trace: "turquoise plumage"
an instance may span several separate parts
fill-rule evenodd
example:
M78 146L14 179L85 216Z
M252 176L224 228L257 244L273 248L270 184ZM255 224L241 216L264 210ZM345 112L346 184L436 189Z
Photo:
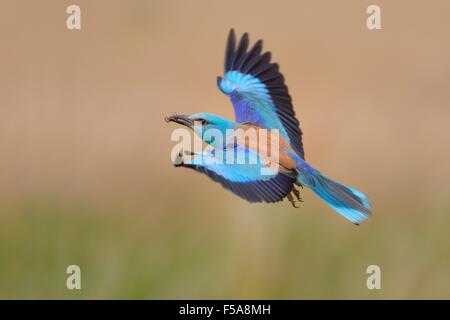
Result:
M235 121L207 113L198 113L190 116L184 115L171 116L166 120L176 122L190 128L207 143L211 145L212 150L188 152L189 157L180 154L176 165L191 168L208 176L237 195L251 202L278 202L287 197L292 204L296 206L295 198L301 200L296 186L308 187L335 210L354 224L367 220L371 214L371 206L367 197L359 191L333 181L323 175L305 161L302 140L302 133L292 105L292 101L277 63L271 63L271 52L262 53L262 40L257 41L249 51L248 35L244 34L237 45L234 31L230 30L225 55L224 76L217 79L218 88L230 98L235 112ZM276 171L270 166L261 150L252 148L249 144L236 142L231 143L226 139L218 139L206 133L213 131L226 136L229 130L278 130L280 138L278 166ZM195 126L196 121L202 126Z

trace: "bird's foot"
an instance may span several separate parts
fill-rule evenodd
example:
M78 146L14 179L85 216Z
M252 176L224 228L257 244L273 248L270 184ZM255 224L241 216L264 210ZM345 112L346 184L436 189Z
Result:
M292 191L299 202L303 202L303 199L301 197L300 192L297 188L296 190L294 186L292 190ZM302 186L301 186L302 188L304 187Z
M299 190L296 189L294 184L291 191L287 196L287 197L292 206L296 208L300 208L299 207L296 203L303 202L303 198L302 200ZM303 187L302 185L299 186Z
M287 198L294 208L300 208L296 205L296 201L293 196L292 193L289 193L287 196Z

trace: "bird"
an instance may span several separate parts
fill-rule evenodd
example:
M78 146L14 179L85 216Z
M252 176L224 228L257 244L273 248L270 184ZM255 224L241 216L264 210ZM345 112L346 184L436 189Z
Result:
M226 45L223 77L217 77L217 86L231 101L234 111L235 119L231 120L211 113L201 112L189 115L183 114L165 117L166 122L174 122L190 129L203 140L208 147L199 151L180 150L174 161L175 166L190 168L205 175L240 197L252 203L258 202L275 203L287 198L294 208L303 201L299 190L305 187L311 190L332 208L355 225L367 220L372 214L372 208L367 196L358 190L336 182L322 174L305 160L300 124L294 111L291 97L278 64L272 62L271 51L263 52L263 40L258 40L250 47L248 32L244 33L238 42L235 32L232 28L229 32ZM240 130L245 133L252 131L258 133L269 130L278 133L278 159L271 162L261 148L255 148L249 141L218 139L217 134L225 136L234 130ZM247 159L240 163L236 159ZM207 134L213 131L216 135Z

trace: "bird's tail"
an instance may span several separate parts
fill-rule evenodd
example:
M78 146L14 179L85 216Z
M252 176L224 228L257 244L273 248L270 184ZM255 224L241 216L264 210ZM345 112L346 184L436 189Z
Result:
M368 219L371 214L371 206L366 195L359 191L336 182L324 176L317 171L315 171L314 179L316 183L310 187L316 194L335 210L353 223L358 224Z
M312 167L297 155L293 155L297 163L297 168L298 176L297 181L301 184L307 186L329 205L339 213L356 225L368 219L371 215L371 205L366 195L359 191L336 182L324 176L317 170Z

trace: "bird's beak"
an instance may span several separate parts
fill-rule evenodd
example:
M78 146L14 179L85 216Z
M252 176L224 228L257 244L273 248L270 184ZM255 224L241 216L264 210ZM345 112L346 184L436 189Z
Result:
M188 115L172 115L174 116L166 117L165 120L167 122L174 122L185 126L192 129L194 125L194 121L191 119L190 119Z

